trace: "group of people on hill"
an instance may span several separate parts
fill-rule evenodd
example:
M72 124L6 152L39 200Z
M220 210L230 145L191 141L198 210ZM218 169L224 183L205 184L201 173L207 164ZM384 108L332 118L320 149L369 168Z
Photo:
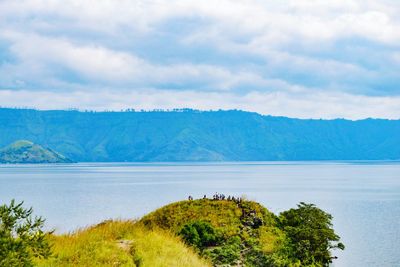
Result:
M225 200L225 198L226 198L224 194L215 193L213 196L213 200Z
M223 194L215 193L212 198L212 200L223 200L232 201L236 203L240 203L244 200L242 198L238 197L236 197L228 195L228 197L227 197ZM194 197L190 196L188 198L189 201L192 201ZM206 195L205 196L204 194L203 199L208 199Z

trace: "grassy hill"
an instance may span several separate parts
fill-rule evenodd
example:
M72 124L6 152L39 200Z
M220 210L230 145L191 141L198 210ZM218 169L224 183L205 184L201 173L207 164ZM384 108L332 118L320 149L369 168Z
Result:
M46 149L41 146L25 140L21 140L15 142L0 150L0 163L68 163L73 162L67 158L59 153L49 149Z
M35 265L48 267L53 266L170 266L178 267L191 266L249 266L253 267L296 266L324 267L331 262L331 248L344 248L342 243L336 243L339 239L331 227L331 216L312 205L301 203L297 208L284 212L277 216L258 203L241 199L221 198L217 199L202 199L176 202L161 208L145 216L138 221L106 221L95 226L62 235L49 234L53 255L46 259L35 258Z
M106 161L110 162L139 161L220 161L225 160L242 161L283 160L369 160L400 159L400 120L369 119L354 121L340 119L332 120L308 120L266 116L255 113L239 111L223 111L203 112L188 110L165 112L89 112L67 111L43 111L20 109L0 109L0 147L20 139L27 139L39 144L45 144L69 158L78 161Z
M210 259L217 265L242 266L273 266L275 258L279 257L278 253L285 239L284 234L277 226L277 217L261 205L255 202L243 200L225 200L202 199L191 201L183 201L170 204L147 215L142 218L139 223L151 229L161 228L182 236L182 229L189 226L189 228L198 225L208 227L216 237L214 241L204 246L197 246L198 252L203 256Z

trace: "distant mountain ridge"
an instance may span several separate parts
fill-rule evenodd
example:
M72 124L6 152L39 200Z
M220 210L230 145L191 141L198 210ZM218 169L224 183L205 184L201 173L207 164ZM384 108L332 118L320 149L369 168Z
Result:
M72 161L60 154L50 149L46 149L41 146L26 140L20 140L11 144L4 148L0 149L0 163L68 163L72 162Z
M400 159L400 120L372 119L353 121L341 119L331 120L310 120L265 116L255 113L239 111L215 111L203 112L190 110L139 112L90 112L68 111L42 111L26 109L5 109L0 109L0 147L21 139L31 140L39 144L45 144L69 158L78 161L132 162L137 161L257 161L280 160L395 160Z

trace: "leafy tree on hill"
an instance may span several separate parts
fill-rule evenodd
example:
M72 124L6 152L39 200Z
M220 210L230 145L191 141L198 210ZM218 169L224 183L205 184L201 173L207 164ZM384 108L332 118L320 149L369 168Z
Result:
M312 204L308 204L301 202L296 209L291 209L280 214L279 221L280 226L287 236L288 240L288 245L289 256L294 259L300 260L303 266L327 266L332 262L331 249L339 249L343 250L345 248L343 244L339 242L340 238L334 231L332 227L332 216Z
M44 221L41 217L36 217L32 218L32 208L26 209L22 207L23 202L16 204L13 199L9 205L4 205L0 206L0 266L7 266L11 267L18 266L33 266L33 258L38 257L47 258L51 253L51 249L46 237L47 235L42 229Z
M215 229L210 223L202 221L196 221L191 223L184 225L179 234L186 243L195 247L201 250L208 246L215 246L220 238L217 233Z

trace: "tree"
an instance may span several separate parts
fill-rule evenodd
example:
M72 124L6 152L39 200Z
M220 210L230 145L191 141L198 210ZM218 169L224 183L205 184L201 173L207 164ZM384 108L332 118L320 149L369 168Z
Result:
M26 267L33 266L33 259L36 257L41 257L46 258L50 256L51 250L47 238L47 234L42 229L44 221L41 217L32 217L33 212L32 208L27 209L23 208L23 202L16 204L13 199L9 205L4 205L0 206L0 266L28 266Z
M343 244L339 242L340 238L334 231L332 227L332 216L318 208L314 205L301 202L296 209L291 209L280 214L279 220L279 224L281 228L286 234L288 238L288 246L292 258L299 259L302 263L302 265L313 265L328 266L328 264L332 262L331 249L339 249L343 250L345 248Z

